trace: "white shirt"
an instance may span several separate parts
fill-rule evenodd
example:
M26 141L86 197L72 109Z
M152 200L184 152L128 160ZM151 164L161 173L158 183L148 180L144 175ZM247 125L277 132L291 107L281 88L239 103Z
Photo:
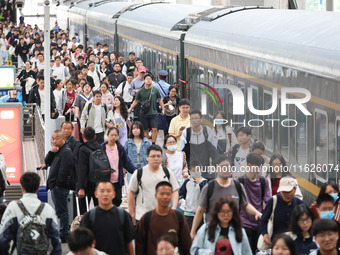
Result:
M161 181L169 181L165 175L161 165L156 173L151 172L148 165L143 167L143 172L141 180L142 188L138 186L137 175L138 170L134 172L130 180L129 189L134 192L139 191L136 201L136 219L139 220L145 213L154 209L157 207L157 201L155 197L155 188L157 184ZM178 190L178 184L175 176L173 172L169 170L170 178L170 182L172 186L174 191Z
M38 70L39 71L43 69L44 69L44 61L42 62L41 63L38 59L36 62L36 66Z
M55 98L55 102L58 104L60 98L62 94L62 89L60 90L55 89L53 92Z
M92 107L94 107L95 111L94 126L95 133L100 133L104 131L102 125L101 116L102 118L101 110L101 106L102 108L101 104L99 105L97 105L93 104Z
M43 90L38 89L39 94L41 103L40 105L40 109L42 114L45 114L45 91Z
M133 96L130 95L129 90L129 89L131 85L131 83L128 83L127 80L124 88L123 99L126 103L131 103L133 100ZM125 82L122 82L118 87L116 91L117 92L120 94L122 94L122 90L123 84Z
M55 78L57 79L61 79L59 80L65 81L66 77L65 76L65 70L64 70L65 68L61 63L59 67L56 67L56 65L53 66L53 71L52 75L57 77Z
M182 174L183 168L183 152L181 151L175 151L175 153L174 154L170 154L166 153L168 165L167 168L173 172L174 173L179 184L182 184L183 178Z
M246 160L246 158L249 153L249 147L247 150L243 150L241 146L235 156L234 163L234 164L236 168L236 175L239 176L240 174L240 170L241 166L245 166L247 165Z
M99 72L97 73L96 69L92 72L90 69L88 72L88 76L92 77L94 81L95 86L94 86L93 90L99 90L100 88L100 82L102 78L100 75L100 72ZM99 76L101 77L98 77L98 73L99 73Z
M8 44L7 40L5 39L0 38L0 44L1 42L0 51L6 51L7 48L6 47Z

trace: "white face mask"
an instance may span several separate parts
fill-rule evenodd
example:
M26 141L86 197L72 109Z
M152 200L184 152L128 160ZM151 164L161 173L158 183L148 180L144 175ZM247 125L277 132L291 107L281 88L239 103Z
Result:
M174 145L168 145L167 148L169 151L176 151L177 149L177 145L176 144Z

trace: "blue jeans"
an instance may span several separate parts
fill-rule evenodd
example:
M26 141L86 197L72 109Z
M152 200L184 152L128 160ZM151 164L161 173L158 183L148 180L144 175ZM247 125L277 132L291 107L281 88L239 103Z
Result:
M52 199L54 204L56 213L60 221L60 237L63 238L67 238L68 235L69 221L68 207L67 207L69 191L68 189L59 188L55 188L51 190Z

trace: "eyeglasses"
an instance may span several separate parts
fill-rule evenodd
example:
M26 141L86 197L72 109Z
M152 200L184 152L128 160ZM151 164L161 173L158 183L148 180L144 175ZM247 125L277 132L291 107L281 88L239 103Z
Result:
M232 211L220 211L219 214L223 216L232 214Z
M311 218L309 217L307 218L299 219L298 222L301 223L307 223L311 222Z
M317 234L316 237L319 238L323 239L327 237L332 237L337 234L335 233L337 232L329 232L325 233Z

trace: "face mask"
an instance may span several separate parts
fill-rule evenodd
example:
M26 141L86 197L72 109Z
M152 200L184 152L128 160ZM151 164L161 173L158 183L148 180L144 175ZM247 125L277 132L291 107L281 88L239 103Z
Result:
M192 178L200 178L201 177L201 173L199 172L191 172L190 175Z
M332 211L326 211L324 212L320 212L320 218L323 219L328 219L332 220L334 216L334 212Z
M335 203L339 198L339 197L338 193L334 193L332 194L328 194L333 197Z
M169 151L176 151L177 149L177 144L175 145L168 145L167 148Z

